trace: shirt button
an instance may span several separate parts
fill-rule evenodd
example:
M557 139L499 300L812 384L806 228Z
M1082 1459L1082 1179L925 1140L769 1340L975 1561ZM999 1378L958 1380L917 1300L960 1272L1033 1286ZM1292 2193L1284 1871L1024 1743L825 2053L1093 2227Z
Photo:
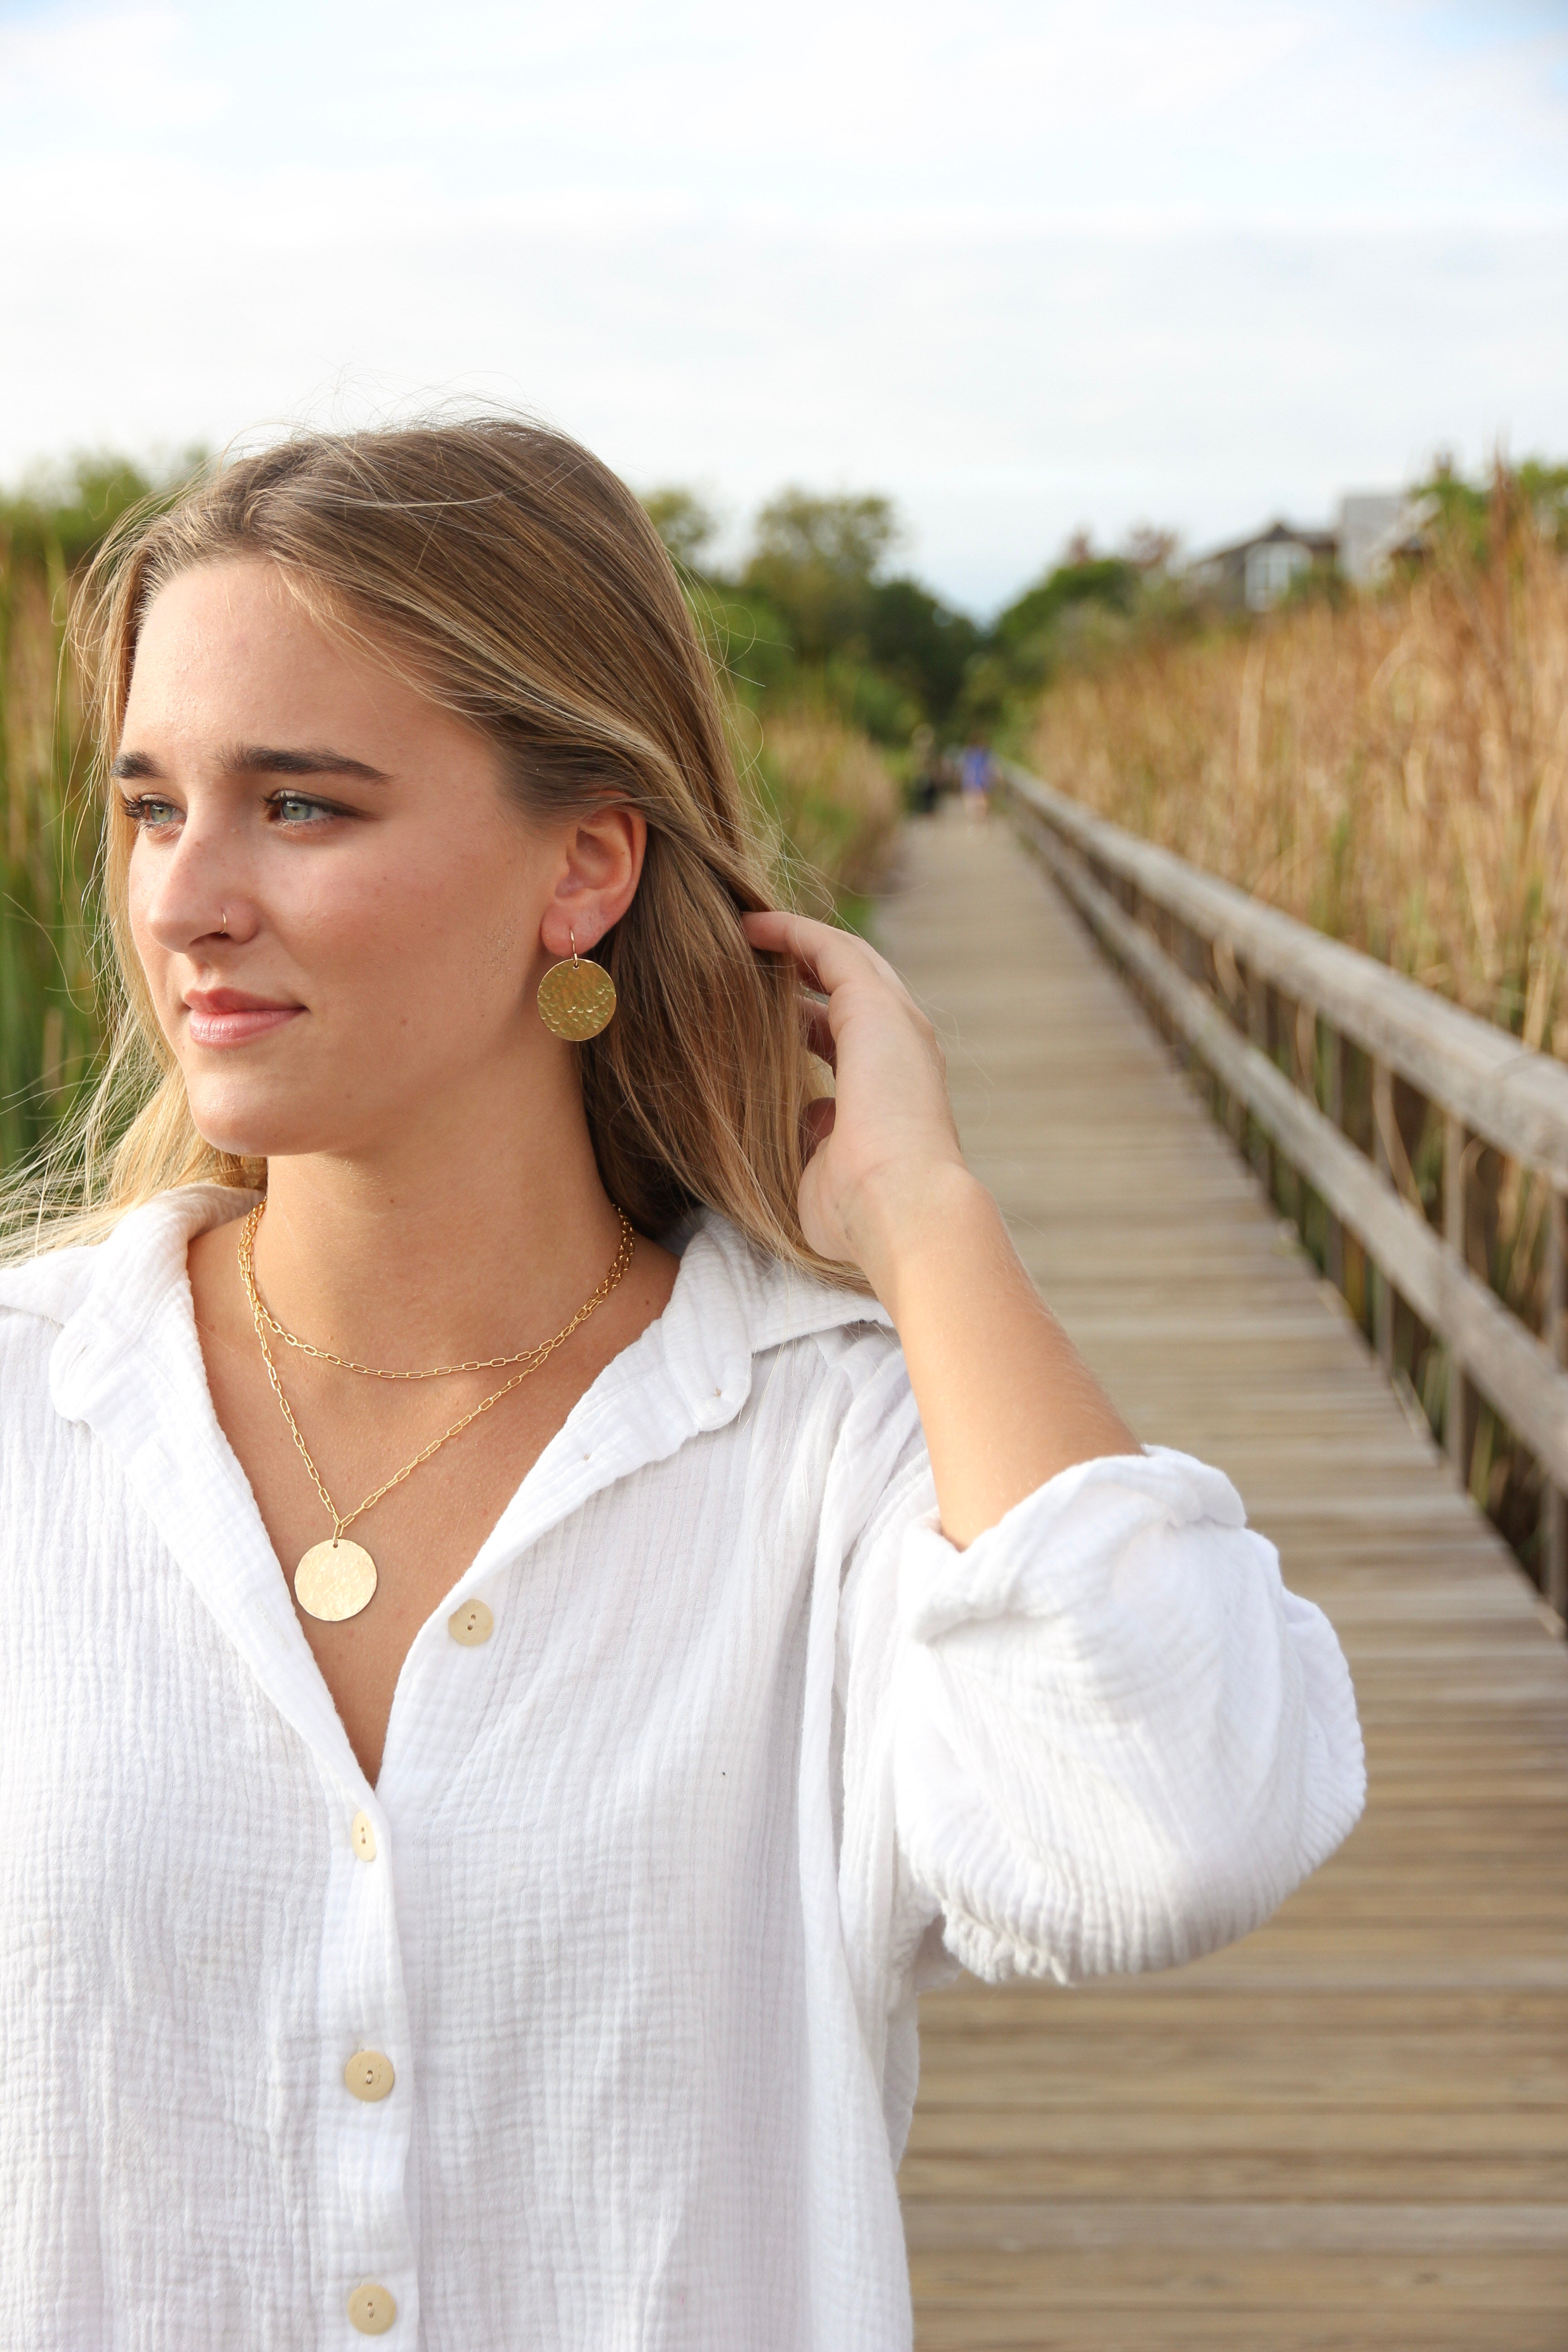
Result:
M493 1631L494 1616L489 1606L481 1601L474 1600L464 1604L448 1618L448 1629L452 1638L464 1646L477 1646L489 1640Z
M354 1814L351 1826L351 1842L357 1857L367 1863L375 1860L377 1848L374 1826L368 1814L362 1810Z
M396 2305L391 2294L384 2286L375 2283L368 2283L358 2287L349 2298L347 2308L349 2319L355 2329L363 2335L372 2336L383 2334L392 2327L396 2316Z
M379 2102L391 2093L395 2078L393 2063L383 2053L362 2049L353 2054L345 2066L343 2079L346 2086L356 2098L366 2103Z

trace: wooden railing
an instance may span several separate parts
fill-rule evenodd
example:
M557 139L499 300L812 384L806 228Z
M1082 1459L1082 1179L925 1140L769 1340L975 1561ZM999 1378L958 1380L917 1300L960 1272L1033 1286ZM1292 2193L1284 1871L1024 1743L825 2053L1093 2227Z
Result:
M1477 1394L1537 1459L1544 1480L1542 1588L1559 1618L1568 1612L1568 1411L1564 1197L1568 1192L1568 1069L1388 969L1100 819L1020 768L1001 767L1019 832L1167 1026L1221 1088L1233 1133L1248 1146L1271 1192L1278 1185L1277 1156L1322 1204L1324 1272L1345 1290L1348 1234L1365 1255L1375 1346L1392 1376L1400 1298L1446 1355L1441 1437L1457 1473L1468 1483ZM1541 1192L1544 1305L1540 1335L1472 1265L1466 1198L1479 1149L1489 1146ZM1396 1084L1442 1117L1440 1224L1426 1213L1395 1100ZM1345 1133L1345 1045L1361 1054L1370 1076L1371 1154Z

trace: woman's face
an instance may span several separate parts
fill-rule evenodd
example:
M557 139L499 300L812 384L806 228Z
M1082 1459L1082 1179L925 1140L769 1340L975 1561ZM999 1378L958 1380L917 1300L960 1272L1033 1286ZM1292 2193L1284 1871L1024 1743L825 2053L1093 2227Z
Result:
M560 1083L563 1053L531 1005L538 976L574 927L579 952L590 948L629 903L641 859L641 823L624 813L551 828L527 824L502 794L495 755L481 737L308 617L265 562L242 559L205 564L177 576L153 601L140 638L114 778L134 835L128 874L132 935L164 1032L183 1068L196 1129L215 1147L246 1156L374 1152L498 1078L515 1087L529 1065Z

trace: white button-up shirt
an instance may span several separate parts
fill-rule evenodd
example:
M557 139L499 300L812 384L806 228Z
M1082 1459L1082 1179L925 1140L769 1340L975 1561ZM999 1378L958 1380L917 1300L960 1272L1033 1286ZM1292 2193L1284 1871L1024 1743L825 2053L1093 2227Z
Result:
M347 2352L367 2325L427 2352L876 2352L910 2342L909 2296L894 2176L916 2084L915 1991L958 1959L982 1976L1077 1976L1173 1965L1249 1930L1344 1837L1363 1801L1362 1750L1344 1661L1322 1615L1289 1594L1224 1476L1172 1452L1092 1462L1059 1475L961 1553L941 1536L919 1421L896 1339L879 1307L762 1259L721 1219L699 1221L665 1314L603 1372L526 1476L469 1569L415 1640L396 1687L378 1785L367 1783L307 1645L245 1476L214 1416L193 1319L185 1244L236 1196L195 1189L134 1212L100 1247L60 1253L0 1276L0 2345L37 2352ZM488 1640L455 1640L448 1621L471 1601L494 1618ZM391 2087L367 2099L344 2080L379 2058Z

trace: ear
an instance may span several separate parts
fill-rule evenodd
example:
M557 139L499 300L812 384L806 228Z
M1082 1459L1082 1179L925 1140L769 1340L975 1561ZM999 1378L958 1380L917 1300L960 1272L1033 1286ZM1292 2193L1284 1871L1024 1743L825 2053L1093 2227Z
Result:
M623 916L637 887L646 850L647 821L641 814L622 806L593 813L574 822L562 845L560 867L554 888L541 922L541 941L547 951L558 960L571 953L574 935L578 954L587 953Z

